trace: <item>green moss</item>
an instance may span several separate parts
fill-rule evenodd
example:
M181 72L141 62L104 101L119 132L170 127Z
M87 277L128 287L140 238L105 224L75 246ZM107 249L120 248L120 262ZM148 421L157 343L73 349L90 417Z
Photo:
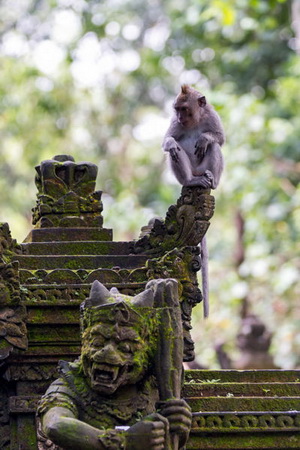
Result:
M193 379L196 383L202 380L213 379L220 379L222 383L234 383L239 382L248 383L246 382L255 383L265 383L274 382L278 383L295 382L297 378L299 378L300 371L298 370L225 370L185 370L185 380Z
M288 432L278 434L265 432L259 433L248 432L244 433L234 433L232 429L230 432L222 434L218 433L212 433L206 432L201 435L195 435L192 431L186 447L187 450L220 450L234 449L238 450L242 449L263 450L279 449L283 450L300 449L300 434L295 434Z
M253 397L236 397L232 398L228 397L205 397L201 398L187 398L186 400L190 405L193 412L204 411L280 411L299 410L299 398L291 397L288 398L284 397L279 398Z

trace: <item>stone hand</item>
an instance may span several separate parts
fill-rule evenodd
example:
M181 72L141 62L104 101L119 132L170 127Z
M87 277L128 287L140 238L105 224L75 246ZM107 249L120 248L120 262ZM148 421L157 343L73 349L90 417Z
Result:
M126 448L133 450L145 450L145 448L152 450L162 450L165 448L165 444L168 434L169 425L168 424L168 420L159 414L156 413L151 415L147 416L141 421L131 426L127 432Z
M167 400L161 404L162 409L160 410L160 414L167 418L169 423L170 431L171 434L177 434L179 437L179 446L180 448L184 447L188 439L189 434L191 426L192 418L191 408L189 406L183 399L176 399L172 400Z

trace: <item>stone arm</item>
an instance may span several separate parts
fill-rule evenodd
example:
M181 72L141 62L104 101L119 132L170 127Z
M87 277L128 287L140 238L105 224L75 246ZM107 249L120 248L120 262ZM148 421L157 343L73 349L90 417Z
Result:
M125 431L114 429L104 430L100 430L90 425L75 418L74 414L67 408L59 406L50 408L42 417L42 424L43 430L49 439L65 449L80 450L115 450L119 450L127 448L131 450L145 450L145 441L148 444L147 449L152 450L161 450L165 448L165 442L169 432L169 421L164 417L155 413L146 417L141 421L135 424Z
M45 433L54 443L66 449L81 450L84 448L86 450L93 450L97 449L101 450L105 450L105 448L99 439L100 430L85 423L75 418L74 414L67 408L62 407L54 407L48 410L42 417L42 426Z

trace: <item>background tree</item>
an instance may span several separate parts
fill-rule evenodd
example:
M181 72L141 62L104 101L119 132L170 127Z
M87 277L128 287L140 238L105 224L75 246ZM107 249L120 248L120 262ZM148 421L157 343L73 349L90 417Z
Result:
M202 362L215 367L214 341L219 337L232 343L239 323L240 311L247 298L247 307L262 318L274 332L273 348L278 366L290 367L300 364L299 310L296 305L300 291L299 276L300 170L299 145L300 130L298 81L300 73L299 42L290 25L297 29L297 13L289 1L223 0L158 1L126 0L105 2L77 0L25 0L12 6L10 0L3 0L0 5L1 63L0 69L1 149L0 156L1 220L9 222L14 236L21 242L30 228L30 208L34 205L35 191L32 168L41 161L60 153L70 153L78 160L89 160L99 165L98 187L104 191L104 225L114 228L115 239L137 238L140 228L154 215L164 215L167 208L179 195L180 187L167 169L160 147L171 112L171 103L181 83L188 83L203 91L222 117L227 136L225 151L226 169L221 185L216 192L217 208L208 236L210 249L211 318L203 323L200 308L195 316L194 336L198 341L198 352ZM243 233L238 235L235 216L243 223ZM236 242L244 258L237 265Z

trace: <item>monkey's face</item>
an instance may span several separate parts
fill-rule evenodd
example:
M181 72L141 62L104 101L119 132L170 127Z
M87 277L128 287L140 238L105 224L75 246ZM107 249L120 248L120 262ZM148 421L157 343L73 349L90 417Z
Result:
M196 127L199 123L201 113L199 103L190 101L186 101L177 101L174 106L175 111L178 123L184 128L189 129Z

